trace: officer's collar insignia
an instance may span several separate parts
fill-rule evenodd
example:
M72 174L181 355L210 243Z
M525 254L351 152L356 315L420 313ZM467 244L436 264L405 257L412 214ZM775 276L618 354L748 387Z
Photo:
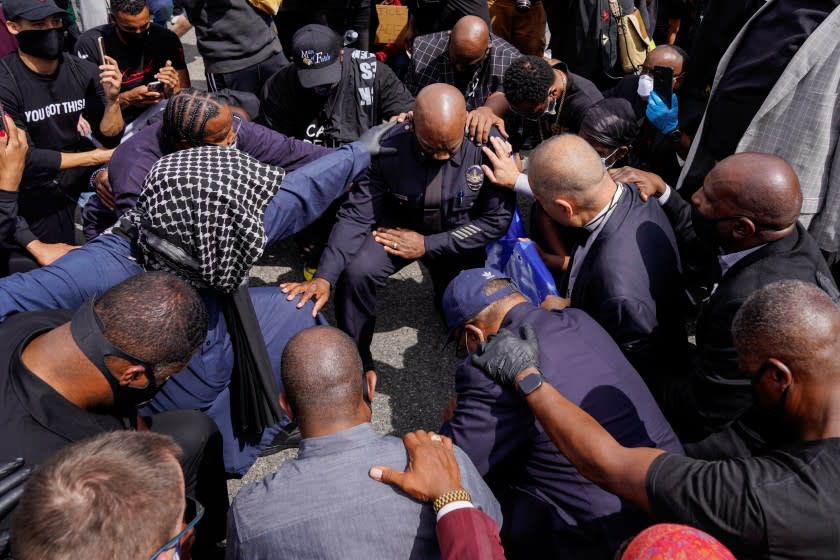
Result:
M473 191L478 191L481 187L484 181L484 173L482 169L479 165L472 165L467 168L465 175L467 186Z

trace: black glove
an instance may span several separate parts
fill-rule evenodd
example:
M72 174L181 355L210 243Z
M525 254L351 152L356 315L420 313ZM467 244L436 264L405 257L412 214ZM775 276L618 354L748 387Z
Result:
M369 152L371 157L379 155L389 155L398 153L396 147L383 147L381 144L382 138L395 126L403 124L394 122L382 124L372 127L363 133L359 140L366 148Z
M504 386L513 387L516 375L529 367L540 368L540 355L539 344L536 334L530 325L525 324L520 327L520 338L507 329L501 329L496 335L491 335L486 343L481 343L477 351L471 358L473 365L484 371L497 383Z
M33 466L24 468L22 459L16 459L0 466L0 519L11 513L17 504L24 489L24 484L33 470ZM8 530L4 530L0 532L0 559L6 559L9 552L9 546L10 538Z

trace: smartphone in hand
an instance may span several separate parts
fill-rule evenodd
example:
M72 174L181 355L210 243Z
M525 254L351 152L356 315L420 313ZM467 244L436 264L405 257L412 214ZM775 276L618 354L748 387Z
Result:
M654 84L653 89L666 105L670 109L672 104L673 82L673 68L658 65L654 67L653 76Z
M148 92L163 93L165 87L163 83L159 81L155 81L147 84L147 88Z
M105 64L105 55L104 40L102 36L99 36L97 40L100 54L101 62L103 64Z

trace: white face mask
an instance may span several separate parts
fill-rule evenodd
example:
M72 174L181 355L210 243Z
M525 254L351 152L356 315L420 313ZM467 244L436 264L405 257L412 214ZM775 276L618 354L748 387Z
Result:
M638 82L637 93L640 97L644 98L648 98L653 89L654 81L652 76L648 75L641 75Z

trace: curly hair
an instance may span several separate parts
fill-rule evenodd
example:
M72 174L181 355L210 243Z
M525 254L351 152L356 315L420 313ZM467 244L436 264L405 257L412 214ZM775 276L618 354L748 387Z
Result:
M112 13L120 13L130 15L136 15L142 12L148 5L146 0L110 0L110 9Z
M554 81L554 73L547 61L538 56L526 55L514 60L503 74L503 82L504 92L508 102L514 105L527 105L532 106L543 102L547 98L549 90Z

